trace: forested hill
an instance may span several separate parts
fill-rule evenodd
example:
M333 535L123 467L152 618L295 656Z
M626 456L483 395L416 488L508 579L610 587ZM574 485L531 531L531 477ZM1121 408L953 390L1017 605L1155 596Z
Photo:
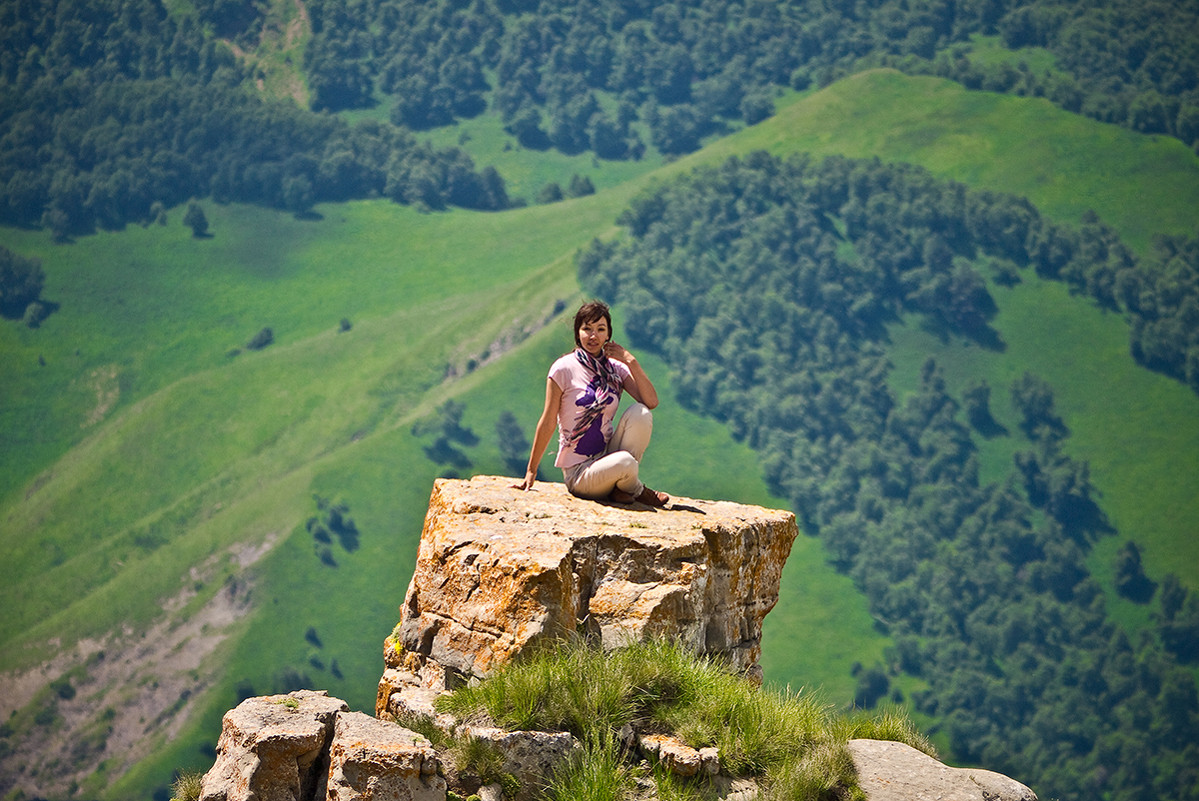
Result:
M199 197L257 203L304 213L318 202L380 196L429 208L501 209L513 203L495 166L479 168L462 148L434 149L415 133L491 111L522 145L620 160L687 153L707 138L770 115L778 88L804 89L876 64L951 77L969 87L1043 96L1074 112L1199 144L1199 3L1017 3L1012 0L911 4L897 0L874 3L543 3L513 0L340 2L309 0L298 23L311 26L301 65L312 109L258 91L264 69L243 57L270 38L270 4L201 0L189 8L150 0L23 0L0 5L0 223L48 227L59 241L94 230L159 219L165 208ZM1120 293L1134 322L1133 351L1143 363L1199 387L1199 290L1194 243L1170 242L1160 246L1162 262L1172 265L1165 292L1113 284L1093 291L1109 299ZM0 313L37 323L48 310L34 305L41 287L36 267L4 253ZM371 118L351 125L321 110L343 110L385 105L391 124Z
M872 65L943 75L975 88L1044 96L1067 109L1149 133L1167 134L1193 145L1199 135L1199 6L1194 1L1025 3L1014 0L838 2L533 2L526 0L308 0L297 23L308 28L297 79L307 85L312 111L259 92L264 66L233 54L252 53L272 36L274 4L210 0L164 4L156 0L6 0L0 10L0 222L50 227L59 238L156 218L161 209L201 195L303 211L316 202L383 195L402 203L494 209L509 204L500 175L475 165L461 149L432 150L410 134L492 110L524 146L617 159L638 158L649 149L672 155L696 150L704 138L770 115L774 89L808 89ZM352 126L317 111L383 107L394 126L366 121Z
M985 275L1019 283L1022 271L1068 272L1054 264L1064 232L1019 199L969 191L915 169L872 161L777 159L761 153L696 172L638 200L622 219L631 236L619 242L596 242L579 259L586 288L620 303L636 346L661 352L677 369L678 399L695 410L719 418L760 453L774 491L789 499L808 531L820 535L837 566L852 576L895 641L890 667L920 677L929 685L913 697L916 708L942 720L955 757L1022 776L1046 798L1199 798L1199 708L1189 664L1198 658L1199 599L1171 575L1161 585L1163 612L1154 631L1134 640L1106 617L1102 592L1086 563L1095 542L1113 533L1085 465L1067 455L1068 428L1055 411L1051 386L1028 371L1009 389L1020 416L1019 431L1009 431L992 417L992 388L983 381L966 387L962 401L950 395L936 362L925 363L918 392L903 401L888 386L887 325L910 317L989 349L1003 346L989 322L996 309ZM980 481L979 440L996 437L1019 438L1012 465L1001 481ZM1145 600L1155 590L1140 572L1139 555L1130 543L1117 579L1119 592ZM860 676L858 702L869 706L888 693L888 671L878 667ZM1119 246L1095 227L1073 237L1075 254Z

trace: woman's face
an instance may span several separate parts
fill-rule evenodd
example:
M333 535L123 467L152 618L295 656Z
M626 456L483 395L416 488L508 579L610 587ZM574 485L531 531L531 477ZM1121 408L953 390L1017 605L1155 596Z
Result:
M578 330L578 338L581 345L587 352L594 356L599 356L610 337L609 327L606 320L602 317L597 320L583 323Z

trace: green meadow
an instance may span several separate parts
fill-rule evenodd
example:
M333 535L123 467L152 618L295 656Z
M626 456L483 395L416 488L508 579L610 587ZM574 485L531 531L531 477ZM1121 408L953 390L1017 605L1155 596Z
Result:
M409 579L431 483L445 471L505 473L495 426L500 413L512 412L530 435L541 407L547 363L570 346L569 315L582 297L572 256L592 238L617 235L616 218L638 190L681 171L759 149L920 163L940 176L1029 197L1045 214L1071 223L1090 208L1142 252L1156 233L1193 233L1199 214L1199 159L1175 141L1137 135L1058 111L1044 101L965 91L950 82L880 71L855 76L818 92L785 97L776 116L671 163L608 164L562 158L550 164L505 146L493 121L474 120L463 145L510 177L512 195L531 198L544 182L587 173L600 191L586 198L495 213L456 211L428 214L380 200L319 207L311 220L251 207L204 203L212 237L195 240L174 208L167 225L101 233L57 246L46 232L0 229L0 245L42 260L48 280L43 296L60 307L36 330L0 321L0 548L8 569L0 597L0 671L27 668L78 642L161 620L165 602L184 621L233 581L249 586L250 607L197 675L185 722L169 739L162 733L132 770L112 761L83 786L104 798L146 797L179 767L206 768L223 713L247 686L262 694L297 676L365 710L372 709L382 641L392 628ZM1002 352L938 338L913 323L892 329L893 385L902 392L916 384L920 365L930 354L940 362L953 389L979 377L991 383L994 416L1016 433L1006 389L1026 369L1050 381L1071 434L1067 449L1091 462L1091 476L1120 535L1140 544L1151 579L1170 572L1199 589L1199 398L1180 384L1137 367L1128 355L1126 324L1059 286L1027 276L1014 289L994 288ZM771 683L816 689L840 706L853 696L852 664L881 662L886 644L851 581L828 568L818 541L801 534L787 566L779 605L767 620L762 662ZM644 467L652 485L677 494L780 506L765 486L754 454L719 425L671 404L671 366L644 352L641 356L666 400L656 415L655 442ZM420 428L448 399L464 403L462 423L477 439L457 446L468 467L440 462ZM360 534L355 548L332 544L325 562L304 523L318 512L316 497L344 501ZM1002 475L1022 443L1015 433L983 444L985 474ZM1093 569L1110 585L1110 557L1120 542L1110 538L1092 554ZM1147 612L1110 594L1119 617L1131 628L1144 623ZM275 343L257 352L244 346L264 326L272 329ZM264 555L248 569L238 560L247 548L263 548Z

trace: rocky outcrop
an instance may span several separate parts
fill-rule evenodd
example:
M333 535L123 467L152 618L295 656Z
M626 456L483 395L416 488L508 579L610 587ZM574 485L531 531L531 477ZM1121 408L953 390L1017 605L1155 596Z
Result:
M1037 801L1037 796L1026 786L1004 775L986 770L954 768L945 765L911 746L896 742L859 739L848 743L857 771L859 782L869 801L921 801L939 799L958 801Z
M201 785L201 801L294 801L307 798L325 798L328 763L328 746L337 713L349 710L344 701L329 697L326 693L303 690L284 696L248 698L224 716L214 767L204 776Z
M401 621L385 652L388 668L417 678L427 686L451 686L454 679L482 678L533 644L581 631L609 648L656 636L673 636L695 652L725 660L733 670L757 676L762 620L777 601L781 572L798 529L792 513L727 502L677 499L666 509L585 502L568 494L562 484L541 483L529 492L514 489L510 478L481 476L466 480L438 480L434 486L420 544L416 568L401 611ZM381 682L378 713L386 711L389 683L400 678L394 674Z
M445 801L447 788L445 779L439 775L441 767L437 756L428 740L393 723L382 721L359 712L338 713L329 752L328 801Z
M446 785L437 756L428 740L391 722L382 721L349 709L346 703L321 692L302 690L290 694L250 698L225 714L214 767L202 778L200 801L446 801Z
M557 764L581 747L568 732L508 731L438 713L434 699L462 682L481 679L529 647L577 632L610 650L635 640L664 636L680 641L699 655L719 658L732 670L758 680L761 622L777 600L781 572L798 529L791 513L725 502L677 499L666 509L602 504L574 499L558 484L545 483L526 493L515 489L507 478L477 477L470 480L440 480L434 486L414 572L395 631L384 644L385 669L379 685L374 718L349 710L344 702L313 691L248 699L225 715L216 763L203 780L201 801L443 801L448 792L509 801L533 801ZM904 744L854 739L848 745L867 801L923 801L927 799L1036 801L1028 787L990 771L951 768ZM717 748L692 748L677 737L625 727L618 736L627 752L681 776L702 780L715 799L750 801L758 795L752 778L726 775ZM499 755L498 777L473 776L450 755L463 743L481 744ZM397 719L428 733L439 745L401 726Z

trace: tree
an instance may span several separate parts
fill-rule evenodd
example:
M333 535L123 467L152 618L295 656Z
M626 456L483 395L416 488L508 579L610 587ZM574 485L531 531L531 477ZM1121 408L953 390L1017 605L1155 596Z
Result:
M312 183L307 176L301 174L289 176L283 180L283 199L285 207L297 215L303 214L311 209L313 201L313 188Z
M774 112L774 102L768 91L757 90L746 94L740 103L740 111L747 124L753 125L770 117Z
M27 307L37 301L44 286L44 274L39 259L23 257L0 245L0 316L18 318L24 315Z
M652 141L661 152L668 155L676 155L691 152L699 148L701 134L706 122L700 119L691 105L685 105L667 107L659 110L652 124Z
M549 138L541 128L541 115L537 108L531 105L524 105L513 115L504 128L514 136L522 146L537 150L546 149L549 145Z
M246 347L251 350L260 350L272 344L274 340L273 331L270 327L264 327L247 342Z
M857 684L854 697L854 706L863 709L873 708L887 693L890 688L889 678L879 664L862 671L857 676Z
M967 384L963 391L963 406L970 424L984 436L994 436L998 434L1006 433L1004 428L995 420L990 409L991 388L985 380L976 380Z
M1152 597L1155 591L1155 585L1144 573L1140 553L1135 543L1128 541L1117 552L1115 562L1115 585L1119 594L1138 603L1147 603Z
M1167 621L1171 621L1184 604L1188 593L1187 589L1183 586L1175 574L1169 573L1162 578L1159 600L1162 618Z
M595 193L596 189L590 178L575 173L571 178L567 191L567 194L571 197L581 197Z
M551 181L544 186L538 193L537 200L538 204L548 204L558 202L564 199L564 194L559 184L556 182Z
M623 130L608 117L602 113L598 113L590 120L590 146L598 157L608 159L620 159L626 155L628 149Z
M1051 438L1064 432L1065 426L1054 410L1054 395L1051 386L1043 379L1027 371L1011 385L1011 397L1014 408L1022 415L1021 429L1032 439Z
M203 238L208 236L208 221L202 207L198 202L194 200L189 203L183 219L183 224L192 229L193 237L198 238Z
M1164 646L1184 662L1194 662L1199 659L1199 596L1193 593L1187 593L1180 607L1168 621L1163 621L1160 628L1160 635Z

